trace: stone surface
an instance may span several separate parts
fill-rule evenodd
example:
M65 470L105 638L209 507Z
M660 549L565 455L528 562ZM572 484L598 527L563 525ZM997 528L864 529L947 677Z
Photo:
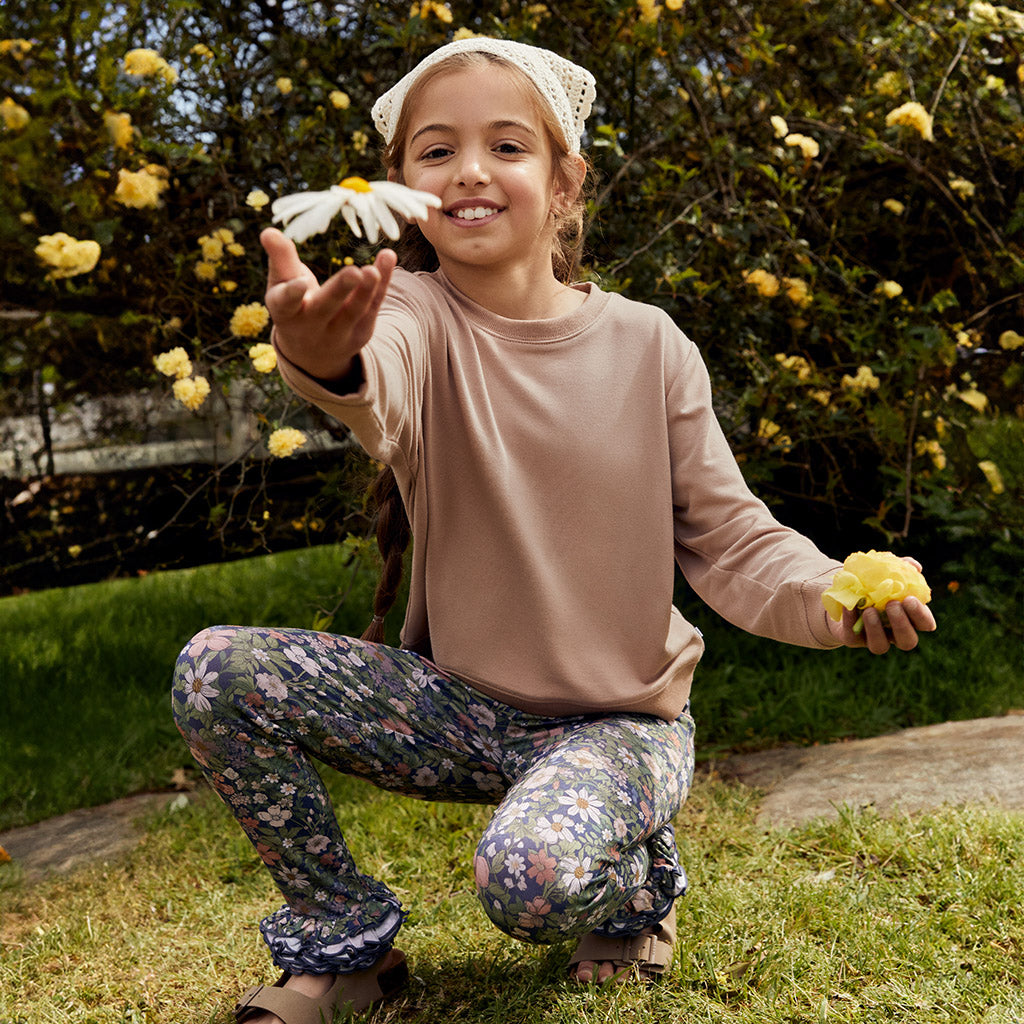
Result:
M161 808L182 795L168 792L135 795L98 807L85 808L31 825L0 832L0 845L29 880L36 880L51 872L65 873L86 863L113 859L131 849L143 834L139 820L151 811Z
M859 808L872 805L881 814L905 813L971 803L991 803L1024 812L1024 715L1007 716L926 726L878 737L807 748L786 748L730 757L713 763L713 769L723 776L766 791L758 816L763 823L782 826L797 824L819 816L838 817L840 807Z

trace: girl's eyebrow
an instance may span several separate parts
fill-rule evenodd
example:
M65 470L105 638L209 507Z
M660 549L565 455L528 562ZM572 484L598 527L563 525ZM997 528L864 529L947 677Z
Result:
M486 127L490 131L512 128L525 132L534 137L538 136L537 132L527 123L513 119L499 119L489 123ZM414 142L421 135L432 132L452 133L456 130L452 125L441 123L435 123L424 126L416 131L410 138L410 143Z

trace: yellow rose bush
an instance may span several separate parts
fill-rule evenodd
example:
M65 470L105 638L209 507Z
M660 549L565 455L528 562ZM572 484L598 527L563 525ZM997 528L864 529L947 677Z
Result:
M137 209L154 208L160 206L162 193L168 188L167 170L152 164L134 172L123 168L118 170L118 182L113 199L124 206Z
M922 573L910 562L888 551L870 550L866 552L856 552L847 557L842 568L836 574L830 587L821 597L826 610L832 620L841 621L844 611L862 610L870 607L882 612L889 603L913 596L926 604L931 601L931 591Z
M347 441L343 428L318 418L287 393L266 349L270 331L259 232L273 221L275 200L342 181L383 177L371 103L404 69L447 39L494 32L553 48L600 74L600 104L587 126L587 152L597 171L581 278L660 307L697 341L712 374L716 410L751 487L787 521L809 526L827 551L848 535L878 537L875 546L917 552L932 545L973 568L955 572L999 588L1024 546L1024 341L1024 213L1013 186L1024 178L1020 5L967 0L751 4L617 0L560 14L544 4L385 3L365 7L356 21L339 9L328 33L311 3L289 5L287 34L279 30L280 5L234 4L228 26L214 6L179 0L129 0L115 7L85 0L70 20L59 4L7 4L0 50L0 254L5 272L0 338L0 405L31 417L36 379L52 386L55 406L112 390L153 387L173 415L189 409L227 435L234 410L244 409L256 425L239 440L245 459L265 458L272 426L300 428L308 438L291 459L316 461L321 438ZM370 262L377 249L340 225L303 240L302 257L321 280L347 262ZM211 507L241 508L218 497L214 466L209 490ZM263 516L232 512L244 531ZM179 347L189 364L165 360L154 362Z

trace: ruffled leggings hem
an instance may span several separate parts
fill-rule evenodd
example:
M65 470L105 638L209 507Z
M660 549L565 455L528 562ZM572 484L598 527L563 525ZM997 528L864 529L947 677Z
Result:
M261 921L260 929L276 966L290 973L349 973L372 967L389 951L406 915L395 900L385 918L355 934L349 934L344 919L295 913L287 905Z
M664 919L669 913L676 899L685 894L687 887L687 875L679 862L674 830L671 824L666 824L656 831L647 842L651 863L650 873L646 884L627 904L594 930L596 934L611 938L634 936Z

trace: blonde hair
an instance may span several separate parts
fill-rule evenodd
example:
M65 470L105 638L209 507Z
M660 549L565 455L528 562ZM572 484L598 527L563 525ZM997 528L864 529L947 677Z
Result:
M553 110L532 81L521 69L500 56L484 51L467 51L453 54L423 72L411 87L403 102L391 141L384 147L383 160L387 171L401 180L401 168L409 125L409 113L416 95L433 79L447 72L473 69L492 64L500 65L519 83L527 97L534 103L551 147L553 182L569 195L577 188L578 156L569 152L562 130ZM555 223L552 267L555 277L564 284L572 284L579 272L586 227L586 193L582 185L565 209L554 211ZM437 254L414 221L406 225L396 246L402 265L410 271L437 269ZM592 177L588 161L585 183Z

